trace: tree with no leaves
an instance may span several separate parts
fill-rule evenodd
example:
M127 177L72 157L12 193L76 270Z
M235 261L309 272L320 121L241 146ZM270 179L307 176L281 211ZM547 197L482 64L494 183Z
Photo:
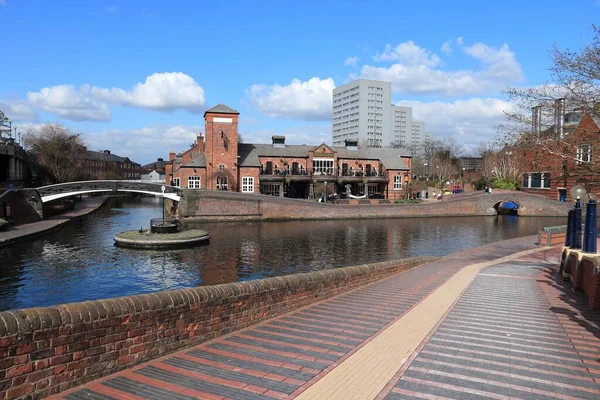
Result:
M562 50L555 46L552 51L551 83L527 89L510 88L507 92L514 108L506 113L506 122L500 128L499 146L518 149L522 152L533 152L533 168L545 168L548 160L560 160L562 167L560 179L566 184L567 180L584 181L594 180L594 184L600 184L600 166L596 163L581 163L578 154L579 143L570 137L574 125L566 126L571 120L576 121L586 112L593 117L600 117L600 27L592 26L594 36L590 44L577 51L568 49ZM555 123L555 107L557 99L564 99L565 119L564 135L560 135ZM536 123L537 129L533 131L533 107L538 107L541 123ZM600 154L600 145L597 140L590 139L591 154ZM584 137L594 132L580 132Z
M59 183L77 180L82 176L81 167L86 149L79 134L72 133L69 129L58 123L48 123L38 127L30 128L24 136L25 143L36 164L36 170L43 172L47 179L53 183Z

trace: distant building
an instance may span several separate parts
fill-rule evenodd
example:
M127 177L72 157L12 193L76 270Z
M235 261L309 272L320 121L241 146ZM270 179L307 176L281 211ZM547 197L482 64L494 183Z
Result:
M110 150L94 151L87 150L84 155L83 165L84 169L84 173L88 179L97 180L108 180L112 179L131 180L139 180L141 177L141 165L130 160L129 158L111 154Z
M359 79L336 88L333 91L333 123L332 132L333 138L332 142L334 146L343 146L346 139L358 140L361 147L371 147L378 148L390 145L393 140L391 129L391 83L364 79Z
M414 152L419 149L426 138L425 124L413 120L411 107L391 105L391 83L364 79L359 79L333 89L332 130L332 142L334 146L343 146L346 139L358 140L360 147L378 148L393 146L410 149Z
M14 138L12 132L12 122L0 122L0 192L12 186L16 188L22 186L29 181L30 176L30 172L27 165L27 154L20 144L15 131Z
M147 164L142 166L142 172L146 174L148 174L152 172L152 171L156 171L160 174L164 175L165 173L165 162L163 158L158 158L157 161Z
M311 145L287 145L284 136L273 136L271 144L238 143L238 112L222 104L205 112L205 135L199 134L195 145L183 153L178 154L171 152L166 166L167 182L173 185L193 189L206 189L302 198L314 198L325 194L329 195L346 193L351 195L378 198L399 199L404 198L410 179L411 155L407 150L389 148L375 149L367 148L359 149L356 140L346 140L345 146Z
M146 174L141 174L141 182L158 183L164 183L165 181L165 176L164 174L160 174L158 171L154 170Z
M480 171L482 170L483 160L481 157L461 157L458 159L459 169L461 171Z

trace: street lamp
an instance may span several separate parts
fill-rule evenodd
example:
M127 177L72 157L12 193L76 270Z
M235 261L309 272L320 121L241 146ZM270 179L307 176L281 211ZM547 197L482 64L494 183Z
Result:
M576 200L575 207L573 215L573 223L571 241L571 249L581 249L581 233L581 225L582 199L586 196L587 192L585 188L580 185L575 185L571 190L571 196Z

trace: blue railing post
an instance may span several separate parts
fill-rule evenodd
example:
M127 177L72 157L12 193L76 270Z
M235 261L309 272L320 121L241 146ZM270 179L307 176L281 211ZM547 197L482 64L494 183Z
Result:
M597 205L596 200L590 199L587 205L585 223L584 242L583 251L587 253L597 253Z
M571 249L581 249L582 229L581 225L582 223L582 203L581 199L577 199L574 211L573 232Z
M569 210L568 213L567 229L566 232L565 247L570 247L572 244L572 235L574 214L574 210Z

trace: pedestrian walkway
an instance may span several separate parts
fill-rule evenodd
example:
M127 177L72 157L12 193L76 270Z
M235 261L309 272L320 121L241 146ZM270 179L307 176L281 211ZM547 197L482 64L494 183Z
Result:
M0 232L0 246L6 245L33 237L34 236L48 232L70 222L72 220L88 214L96 210L106 201L107 197L84 197L81 202L76 202L73 210L37 222L14 226L9 230L4 232Z
M600 398L598 355L599 350L597 322L600 314L587 312L549 270L558 266L558 251L535 247L535 236L500 242L455 254L346 294L317 303L246 329L103 378L59 395L63 399L279 399L288 398L311 399L380 399L453 398L460 399L507 398Z

